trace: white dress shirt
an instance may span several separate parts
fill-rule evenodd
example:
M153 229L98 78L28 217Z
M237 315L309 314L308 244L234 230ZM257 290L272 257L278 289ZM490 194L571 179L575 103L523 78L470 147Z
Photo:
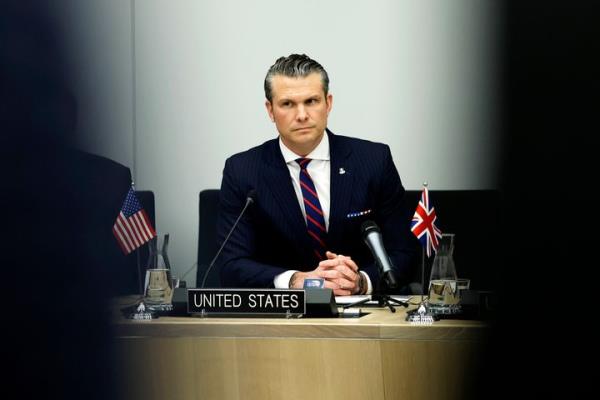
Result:
M305 157L311 159L307 167L307 171L312 179L316 189L324 216L326 230L328 231L329 227L330 201L330 151L328 134L324 133L321 141L314 150ZM300 182L300 167L295 160L303 157L296 154L287 147L279 137L279 146L284 159L287 165L299 205L306 224L306 214ZM292 276L298 270L289 270L277 275L274 279L274 284L275 288L289 288L289 282ZM369 278L367 274L361 271L368 284L367 294L372 292L372 286Z

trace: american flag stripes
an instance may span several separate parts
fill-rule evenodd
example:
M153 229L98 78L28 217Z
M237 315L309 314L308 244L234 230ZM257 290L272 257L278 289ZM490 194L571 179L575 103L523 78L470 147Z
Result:
M421 199L418 204L411 223L411 230L421 243L422 246L426 248L427 256L430 258L432 251L437 251L439 245L439 240L442 236L442 232L436 227L435 223L437 218L435 208L430 205L427 186L424 186L423 189Z
M131 187L128 192L119 214L113 226L113 232L123 252L127 255L155 237L156 233L145 211L138 200L133 187Z

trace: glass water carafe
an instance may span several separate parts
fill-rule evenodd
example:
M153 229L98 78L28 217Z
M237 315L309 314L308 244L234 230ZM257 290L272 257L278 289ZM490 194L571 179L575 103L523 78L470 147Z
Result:
M168 310L172 309L172 305L173 287L171 275L171 268L168 255L169 234L159 234L148 242L149 249L149 255L146 272L146 285L144 301L151 309L158 310Z
M428 294L429 298L429 307L432 312L445 314L458 312L460 298L457 286L457 275L453 257L454 243L454 234L443 234L440 240L439 247L435 255L431 271Z

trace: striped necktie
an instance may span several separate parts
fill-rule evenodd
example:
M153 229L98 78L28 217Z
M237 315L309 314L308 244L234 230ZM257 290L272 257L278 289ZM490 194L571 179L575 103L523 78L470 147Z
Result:
M314 183L307 170L307 167L311 160L307 158L300 158L295 160L301 168L300 175L300 185L302 193L305 212L306 212L307 231L312 244L314 254L319 261L325 259L326 243L325 245L326 231L325 222L323 213L316 189Z

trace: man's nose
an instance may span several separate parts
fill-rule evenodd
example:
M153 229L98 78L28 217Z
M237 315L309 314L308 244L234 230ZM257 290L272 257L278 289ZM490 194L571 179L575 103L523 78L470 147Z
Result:
M308 113L307 113L305 108L304 105L299 105L297 109L297 115L296 117L298 121L304 121L308 119Z

